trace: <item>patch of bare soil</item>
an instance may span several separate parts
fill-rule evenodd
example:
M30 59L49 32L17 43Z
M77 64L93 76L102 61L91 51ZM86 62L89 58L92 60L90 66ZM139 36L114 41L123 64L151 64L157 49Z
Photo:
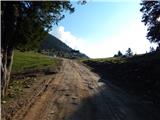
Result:
M45 68L38 70L37 69L33 70L27 70L20 73L12 74L11 77L11 82L9 86L8 95L4 98L2 100L1 109L2 115L1 113L2 120L12 120L14 115L15 117L17 113L18 114L21 114L21 116L25 115L27 111L34 103L37 97L41 95L46 89L51 81L54 80L55 75L60 69L60 63L50 69L51 66L47 68Z

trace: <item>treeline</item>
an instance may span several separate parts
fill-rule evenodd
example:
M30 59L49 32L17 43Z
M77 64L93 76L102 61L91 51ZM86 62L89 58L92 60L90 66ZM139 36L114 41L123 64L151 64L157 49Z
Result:
M119 49L118 53L113 56L114 57L130 57L138 55L136 53L134 54L132 50L130 49L132 48L129 48L127 49L125 54L122 54L122 53ZM150 47L150 49L149 53L160 51L160 46L157 46L156 50L154 47ZM147 53L147 52L146 51L146 53Z

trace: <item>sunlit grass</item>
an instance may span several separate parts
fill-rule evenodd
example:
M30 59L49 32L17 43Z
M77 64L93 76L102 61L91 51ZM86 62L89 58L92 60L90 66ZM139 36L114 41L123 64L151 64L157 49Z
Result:
M108 58L103 58L89 59L83 59L82 62L85 61L90 60L88 61L99 62L105 62L118 63L123 63L127 62L127 59L126 58L118 57L112 57Z
M27 69L31 69L40 68L44 66L54 65L56 62L56 60L48 56L43 55L38 53L32 52L34 51L26 52L22 52L15 50L14 55L13 61L12 72L17 72L22 71Z

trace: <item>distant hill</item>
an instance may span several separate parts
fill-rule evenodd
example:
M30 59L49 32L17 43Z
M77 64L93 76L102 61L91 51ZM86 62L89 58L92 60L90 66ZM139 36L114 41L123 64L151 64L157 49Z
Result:
M75 50L71 48L64 43L60 40L54 36L50 34L48 34L45 38L40 45L39 52L43 53L44 54L50 55L51 56L55 56L69 58L88 58L88 56L84 55L86 54L81 53L77 50Z

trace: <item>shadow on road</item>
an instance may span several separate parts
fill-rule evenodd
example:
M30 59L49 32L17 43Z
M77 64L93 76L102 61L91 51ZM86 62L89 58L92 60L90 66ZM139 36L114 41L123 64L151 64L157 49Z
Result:
M142 103L137 100L134 98L128 95L120 89L109 83L105 82L105 84L101 82L104 79L100 79L98 85L99 83L99 87L95 88L91 91L92 96L89 97L82 100L78 105L78 109L68 117L64 120L160 120L160 112L156 107L151 104L147 103Z

